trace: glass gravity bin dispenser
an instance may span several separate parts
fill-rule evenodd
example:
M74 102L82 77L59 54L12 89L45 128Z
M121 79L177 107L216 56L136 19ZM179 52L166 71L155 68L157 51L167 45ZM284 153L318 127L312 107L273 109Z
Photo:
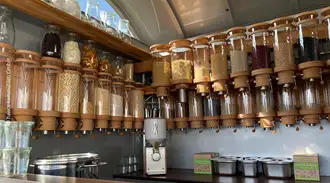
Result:
M327 66L329 67L330 65L330 7L326 7L328 8L323 9L321 15L322 13L323 19L323 23L325 27L326 25L326 32L325 30L326 36L325 34L324 42L321 49L319 50L323 50L323 57L326 61ZM323 93L324 97L324 113L327 114L328 117L327 117L329 121L330 113L330 76L328 72L327 75L325 77L325 84Z
M174 121L173 104L173 100L170 96L169 88L171 84L170 82L171 74L171 55L169 49L170 49L169 45L165 44L155 44L157 45L152 45L150 48L150 53L152 56L153 64L153 68L152 77L153 81L152 86L156 88L157 92L157 96L159 100L160 106L160 117L165 118L166 120L167 125L167 129L174 129Z
M37 101L38 119L36 124L33 130L43 131L43 134L48 134L48 131L55 131L57 126L57 120L56 118L60 117L60 113L57 109L57 99L58 95L57 93L59 78L59 74L62 68L63 61L59 59L50 57L42 57L40 61L41 65L38 69L37 76L37 84L38 82L37 91Z
M16 59L13 63L11 87L13 92L12 93L11 100L13 120L18 121L32 121L33 117L37 115L37 112L35 104L36 80L35 81L38 66L39 67L40 58L39 54L31 51L25 50L16 50L15 55Z
M268 32L269 24L267 23L258 23L248 27L248 30L250 33L252 41L252 75L255 78L257 114L257 118L259 118L261 128L268 129L272 129L275 127L274 118L276 115L273 96L273 91L271 79L272 69L270 55L270 50L269 43L268 39L270 38L269 31Z
M132 105L133 111L134 127L135 131L143 131L144 112L145 105L144 96L144 92L143 87L144 87L143 83L137 83L139 82L135 83L135 87L132 91Z
M314 11L310 11L301 13L295 16L295 20L297 28L298 34L298 45L299 43L298 52L298 59L299 63L298 68L302 73L302 78L304 81L303 87L300 87L300 98L301 108L299 112L303 117L304 123L313 126L316 124L320 123L320 114L322 114L321 95L322 70L324 63L320 61L319 56L319 41L317 37L318 25L318 18L317 20L318 13Z
M273 40L274 56L275 66L274 71L277 75L277 79L278 91L277 95L278 103L278 109L277 114L280 118L281 123L287 125L285 126L290 127L296 124L298 113L296 99L296 90L295 71L298 69L295 63L294 50L294 46L292 38L293 25L292 24L293 19L289 17L281 17L271 21L271 27L270 29L273 33Z
M203 99L201 95L196 93L195 87L192 87L188 92L189 115L189 119L188 119L191 123L191 128L196 129L203 129Z
M206 37L201 37L192 41L193 56L194 68L194 78L193 80L196 85L196 89L197 93L202 95L203 96L210 92L210 54L208 42L208 38Z
M193 83L192 68L192 58L193 60L192 50L190 46L191 42L188 40L175 40L170 42L171 62L171 84L176 91L175 116L174 120L176 124L176 127L182 130L188 128L188 107L187 93L186 91L189 87L189 85Z
M245 27L235 27L228 30L227 37L228 42L229 40L230 46L231 72L230 76L234 81L234 88L237 90L238 118L243 126L248 127L254 127L255 123L254 101L249 81L249 75L250 75L247 57L248 57L245 43L246 33L245 35L246 29Z

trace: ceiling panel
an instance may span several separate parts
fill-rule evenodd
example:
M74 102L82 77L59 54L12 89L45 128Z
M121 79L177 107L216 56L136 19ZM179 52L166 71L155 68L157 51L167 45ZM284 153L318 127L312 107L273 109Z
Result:
M203 34L220 30L226 28L231 27L233 24L231 13L229 11L229 6L226 0L168 0L183 30L185 37L190 37Z
M330 6L330 0L299 0L299 7L300 11L313 10L313 9L322 8L328 6Z

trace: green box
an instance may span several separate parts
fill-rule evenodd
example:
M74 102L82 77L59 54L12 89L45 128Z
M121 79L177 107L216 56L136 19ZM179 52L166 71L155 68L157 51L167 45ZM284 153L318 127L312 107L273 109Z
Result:
M316 154L303 154L301 155L295 155L293 156L294 166L294 170L295 180L301 180L316 181L320 181L320 171L319 166L318 155Z
M203 153L195 153L194 156L194 173L197 174L207 174L211 175L212 173L212 164L211 159L219 156L219 153L211 152L205 152Z

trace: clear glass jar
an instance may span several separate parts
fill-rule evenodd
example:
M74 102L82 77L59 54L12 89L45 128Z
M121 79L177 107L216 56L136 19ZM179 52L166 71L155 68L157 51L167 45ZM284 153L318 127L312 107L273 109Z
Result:
M79 113L80 82L80 75L81 77L80 67L76 67L68 66L64 65L63 68L62 73L61 71L59 79L58 98L58 111L62 112L73 113Z
M98 67L97 52L96 53L95 44L96 44L95 41L91 40L87 40L83 48L83 54L81 64L82 68L96 69L97 71Z
M246 36L245 31L246 33L246 28L244 27L235 27L228 30L227 39L229 40L230 46L230 51L231 69L231 73L242 72L244 71L247 72L249 71L249 67L247 57L247 52L245 44L245 40Z
M110 60L113 59L113 55L111 53L103 51L102 50L99 54L98 59L99 57L99 67L98 71L101 72L103 72L111 74L112 67L110 63Z
M286 111L295 110L297 109L296 105L296 97L293 84L283 84L278 86L278 111Z
M62 10L69 14L78 18L80 18L81 12L80 6L77 0L63 0L62 5Z
M301 87L300 92L300 100L301 108L302 110L314 109L320 109L321 107L321 102L320 97L321 87L320 80L318 79L311 78L304 81L304 85Z
M220 106L221 112L219 113L223 116L228 115L237 115L237 105L236 96L234 90L229 90L231 91L224 95L221 95L220 98Z
M194 68L194 83L207 82L211 81L210 80L210 53L208 43L208 38L206 37L202 37L194 40L193 39L192 46L193 50Z
M330 64L330 7L326 7L328 8L323 9L321 13L321 14L323 17L323 21L326 27L326 34L324 39L322 40L320 40L320 54L323 54L320 56L324 59L322 60L326 60L328 67Z
M314 11L307 11L309 12L304 12L299 14L295 16L295 20L297 28L298 34L298 46L299 44L298 51L298 60L299 64L302 63L310 61L318 61L320 57L319 56L319 42L317 37L318 31L318 13Z
M240 89L237 94L238 113L241 114L251 114L255 113L254 108L254 103L253 96L251 92L248 88L240 88Z
M192 50L190 46L190 41L188 40L175 40L168 43L170 44L171 60L171 80L172 84L187 84L192 83L193 76L192 75L192 63L193 55Z
M272 26L271 29L273 33L273 37L274 57L275 67L279 69L284 69L289 68L293 65L295 64L294 47L293 41L292 38L292 31L293 27L292 22L292 18L288 17L283 17L275 19L271 22Z
M324 104L324 113L325 113L329 115L330 115L330 76L326 76L325 81L325 85L323 87Z
M204 117L207 116L219 116L220 114L220 102L219 98L215 93L211 92L209 95L203 98L203 105L204 113Z
M12 108L31 109L36 109L35 103L35 92L34 88L36 88L35 82L37 68L39 67L40 58L39 54L31 51L23 50L16 50L15 56L16 60L13 62L12 77L11 89L13 97L11 98Z
M42 56L47 57L52 57L56 58L61 59L61 41L59 33L59 29L57 26L53 25L48 25L47 28L47 32L44 37L42 43L41 47L41 52Z
M86 6L85 13L86 17L85 17L87 21L93 25L93 26L98 27L99 25L98 21L100 20L99 5L99 1L97 0L86 0Z
M87 69L82 69L82 73L80 89L80 113L83 114L90 114L94 115L95 113L95 88L97 77L97 73L91 70Z
M110 74L104 73L99 73L98 76L96 91L96 114L99 115L110 115L110 107L109 109L110 103L110 98L111 82L111 78Z
M266 23L258 23L248 27L249 32L251 33L252 43L252 70L254 70L266 68L272 68L271 64L269 43L268 44L269 33L268 29L270 24Z
M7 84L11 84L9 83L7 83L7 72L6 74L7 66L7 62L11 62L14 60L15 56L14 54L15 52L14 48L10 45L6 43L1 43L0 41L0 70L2 71L0 75L0 120L5 120L5 114L7 110L7 97L9 97L7 94Z
M197 94L195 90L189 90L188 93L189 111L189 117L196 118L204 117L203 116L203 100L202 96Z
M170 86L170 81L171 73L170 75L171 69L171 57L169 51L169 46L166 44L155 44L157 45L152 45L150 48L150 53L152 57L153 63L153 67L152 78L153 82L152 85L156 87L166 87Z
M124 85L124 116L125 118L129 118L133 117L133 108L132 101L133 103L132 96L133 98L132 94L132 90L134 89L134 86L132 85Z
M112 76L117 76L123 78L124 76L124 62L123 57L119 56L118 55L115 59L111 60L112 70Z
M112 116L119 117L123 117L124 115L124 102L123 98L124 94L124 83L120 82L113 82L112 84L110 96L110 115Z
M14 45L15 41L15 31L13 19L12 12L10 9L5 6L0 5L0 21L1 25L0 30L0 41L1 43L5 43L10 45Z
M72 32L70 33L69 33L67 38L64 44L63 56L63 60L65 64L66 63L80 64L81 60L81 54L78 41L79 39L77 34Z
M257 111L260 115L262 113L266 113L270 114L275 115L275 109L274 104L273 93L271 87L267 87L263 86L264 87L260 87L256 88L256 97Z
M58 107L57 106L57 102L58 96L57 91L59 78L59 74L62 68L63 61L55 58L47 57L42 57L40 63L41 61L41 65L38 69L38 73L37 71L38 76L37 83L38 83L37 92L37 110L42 111L57 111Z
M119 37L126 42L130 43L131 39L131 33L129 27L129 20L125 19L120 19L118 23L118 27L117 30L119 34Z
M141 85L137 84L135 89L132 90L132 99L133 117L136 119L143 119L144 117L144 92L142 86L144 85Z
M174 117L174 99L170 96L168 97L167 97L160 99L160 117L162 118L169 119L173 119Z
M124 76L125 74L124 81L127 82L134 82L134 61L132 60L126 60L124 67Z
M220 34L215 34L210 36L209 41L210 50L211 64L211 81L213 82L220 79L228 79L228 46L225 39L226 39L226 34L224 33L218 33Z

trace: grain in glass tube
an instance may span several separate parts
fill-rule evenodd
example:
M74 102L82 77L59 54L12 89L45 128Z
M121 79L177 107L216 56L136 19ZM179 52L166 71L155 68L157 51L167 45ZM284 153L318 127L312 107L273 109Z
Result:
M111 85L110 76L106 75L99 75L98 80L98 84L96 90L96 114L99 115L110 115L110 111L109 106L110 108L110 89Z
M227 47L225 39L226 39L226 34L224 33L219 33L221 34L216 34L211 36L209 40L210 49L211 67L211 81L215 81L219 78L227 78L228 76L228 62L227 58L228 56Z
M112 116L119 117L123 117L124 113L124 108L123 91L123 85L125 84L118 82L114 82L113 81L111 89L112 88L110 96L111 101L109 102L111 103L110 108L110 115Z
M125 79L126 82L134 82L134 61L132 60L126 60L124 67L124 71Z
M165 44L155 44L157 45L152 45L150 48L150 54L152 55L153 65L152 80L153 78L153 86L170 86L170 80L171 74L170 76L171 70L171 56L169 52L169 45Z
M95 96L95 82L96 78L95 74L97 73L88 72L84 72L82 77L81 94L81 106L80 113L83 114L95 114L94 102Z
M200 37L200 38L195 39L192 44L193 51L194 71L194 83L206 82L210 80L210 55L208 43L208 38L204 37Z
M138 119L144 118L144 94L143 90L139 89L134 89L132 92L133 111L133 117L136 118L140 118Z
M59 105L58 104L60 113L61 112L78 113L79 111L79 102L80 76L80 72L72 70L65 70L60 74L59 81L59 93L58 97Z

